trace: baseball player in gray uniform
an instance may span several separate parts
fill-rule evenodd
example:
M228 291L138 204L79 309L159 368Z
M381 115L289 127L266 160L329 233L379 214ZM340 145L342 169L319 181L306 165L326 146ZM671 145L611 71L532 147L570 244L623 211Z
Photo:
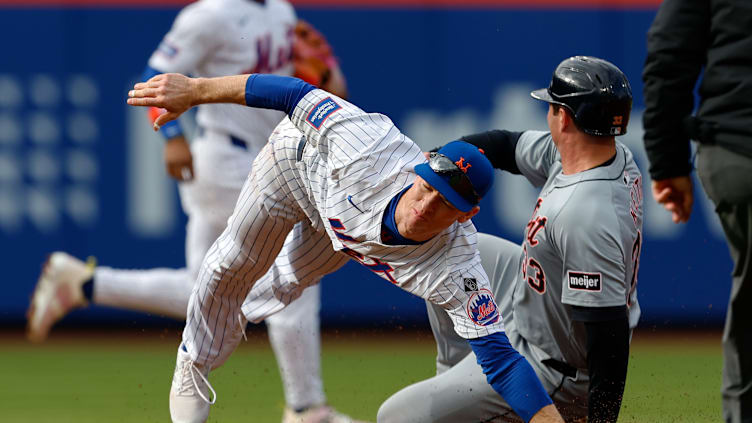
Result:
M170 396L171 417L176 421L204 421L208 416L213 391L207 379L208 371L221 365L236 347L239 337L235 328L242 300L253 300L256 281L269 269L293 226L300 223L310 229L307 240L317 244L316 254L354 259L384 279L445 309L455 331L469 342L490 384L525 421L563 421L528 363L509 344L487 276L480 263L475 230L470 218L478 212L480 198L488 191L493 179L492 166L478 149L464 142L450 143L426 160L418 146L399 131L385 115L367 113L338 97L293 78L259 74L196 80L177 74L167 74L136 85L129 95L130 105L163 107L168 110L154 124L166 123L194 105L211 102L225 102L282 110L290 117L280 123L257 158L226 229L207 254L189 302L188 317L178 355ZM280 289L272 284L269 290L283 304L296 294L293 289ZM261 311L254 318L266 317Z
M635 290L642 239L642 177L630 151L613 137L625 133L632 102L630 87L625 76L614 64L592 57L574 57L564 60L554 72L550 87L532 92L533 97L549 103L548 123L551 132L527 131L520 133L496 130L462 138L485 150L494 167L525 176L532 184L542 188L525 231L522 246L484 233L477 236L483 266L490 278L492 291L499 300L507 334L513 346L528 360L567 422L617 422L626 375L631 332L641 315ZM438 344L437 376L399 390L380 407L378 422L450 422L517 421L508 404L494 394L466 341L455 336L445 311L428 304L429 319Z
M252 109L232 104L212 104L199 107L196 118L199 128L197 135L189 145L177 121L164 125L166 169L171 176L180 182L179 189L182 205L188 217L185 247L187 267L182 269L125 270L102 266L91 269L75 258L62 252L53 253L46 265L32 303L29 325L29 337L37 342L44 339L53 323L73 308L91 303L160 314L185 319L188 300L201 262L209 248L225 227L255 158L284 114L275 110ZM171 28L150 58L142 81L165 71L205 77L251 72L293 75L293 29L297 25L293 7L285 0L200 0L182 9ZM315 285L304 293L294 304L267 320L269 337L279 365L287 406L283 421L292 423L304 418L312 422L327 418L341 423L351 420L327 406L320 373L319 343L319 286ZM285 251L272 273L277 278L295 277L294 272L285 268L288 255ZM326 84L328 90L343 95L344 83L338 79L339 84ZM327 262L308 256L309 266L327 268ZM149 110L154 118L161 112Z

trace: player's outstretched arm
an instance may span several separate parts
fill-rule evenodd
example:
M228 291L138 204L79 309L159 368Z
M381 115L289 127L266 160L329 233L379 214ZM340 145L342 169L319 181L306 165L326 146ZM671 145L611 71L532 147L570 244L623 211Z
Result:
M145 82L135 84L134 89L129 91L127 103L134 106L147 106L164 108L167 112L158 117L154 123L155 130L158 130L160 126L175 119L191 107L201 104L210 103L232 103L245 105L245 86L249 75L242 75L213 78L192 78L179 74L171 73L158 75Z
M533 369L523 356L512 347L503 331L482 337L468 340L473 351L490 385L510 405L517 415L526 422L537 423L565 423L556 409Z
M128 105L160 107L168 111L154 121L155 130L165 123L175 119L191 107L207 103L231 103L281 111L291 115L299 101L309 92L315 89L315 87L297 78L258 74L230 76L214 78L191 78L178 74L163 74L154 77L146 82L136 84L129 94Z

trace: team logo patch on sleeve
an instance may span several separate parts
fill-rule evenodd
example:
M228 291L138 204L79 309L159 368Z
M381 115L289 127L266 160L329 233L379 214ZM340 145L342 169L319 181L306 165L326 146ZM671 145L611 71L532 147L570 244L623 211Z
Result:
M477 282L475 278L463 278L465 292L473 292L478 291L478 289Z
M574 271L568 271L567 273L568 285L569 289L574 290L598 292L602 291L601 274L599 273L594 273Z
M327 97L319 102L309 113L306 119L307 122L312 125L315 129L319 130L321 126L327 118L342 107L334 101L331 97Z
M480 326L485 326L499 322L500 315L492 293L487 289L480 289L479 291L473 294L468 302L467 309L468 315L473 322Z

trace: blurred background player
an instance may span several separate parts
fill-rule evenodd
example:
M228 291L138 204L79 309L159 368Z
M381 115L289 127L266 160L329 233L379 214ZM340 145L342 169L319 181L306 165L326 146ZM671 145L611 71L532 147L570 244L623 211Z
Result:
M642 177L628 148L613 137L625 134L632 103L631 89L625 75L614 65L598 58L577 56L565 60L556 68L549 87L531 93L534 98L549 102L548 121L550 132L535 131L515 132L498 130L462 137L483 150L495 168L522 175L541 190L520 246L492 235L479 234L478 245L484 267L499 305L510 342L532 365L566 422L616 423L626 379L631 332L640 316L636 293L636 281L642 238ZM428 303L429 318L437 343L437 376L402 389L387 400L379 410L378 421L383 423L410 422L520 421L489 385L467 341L457 336L445 311Z
M161 131L165 137L164 158L167 173L178 181L182 206L188 217L185 248L186 269L123 270L106 267L91 267L62 252L53 253L45 266L30 307L28 334L33 341L44 341L51 326L71 310L91 303L147 312L184 319L188 301L201 261L212 243L224 229L255 157L264 145L273 129L285 115L281 112L224 104L210 104L199 107L196 117L198 128L196 137L189 145L177 120L164 126ZM295 74L341 96L346 97L345 81L325 39L309 25L297 20L292 6L284 0L201 0L184 8L149 60L143 79L165 72L175 72L202 77L208 77L250 72L289 75ZM316 285L305 291L290 307L266 320L269 336L280 370L287 405L283 422L347 422L351 420L327 406L320 373L319 307L320 303L320 287ZM153 108L150 113L153 120L163 111Z
M715 205L734 264L731 289L722 341L723 347L722 395L723 417L727 423L752 422L752 261L752 30L752 4L745 0L664 0L648 32L647 53L643 74L646 109L643 117L645 147L650 163L653 197L670 212L675 223L688 222L692 210L693 194L689 138L699 141L697 152L697 172L705 191ZM699 107L696 116L692 116L695 104L694 90L700 74L703 78L699 86Z

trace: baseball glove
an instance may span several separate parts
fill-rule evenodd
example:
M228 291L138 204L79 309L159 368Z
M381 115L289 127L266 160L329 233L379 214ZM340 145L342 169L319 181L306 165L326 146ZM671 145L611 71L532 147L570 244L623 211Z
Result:
M323 35L309 24L302 20L298 20L294 31L293 52L293 61L295 69L295 76L315 86L320 87L327 84L332 75L333 68L338 66L337 60L334 56L331 47Z

